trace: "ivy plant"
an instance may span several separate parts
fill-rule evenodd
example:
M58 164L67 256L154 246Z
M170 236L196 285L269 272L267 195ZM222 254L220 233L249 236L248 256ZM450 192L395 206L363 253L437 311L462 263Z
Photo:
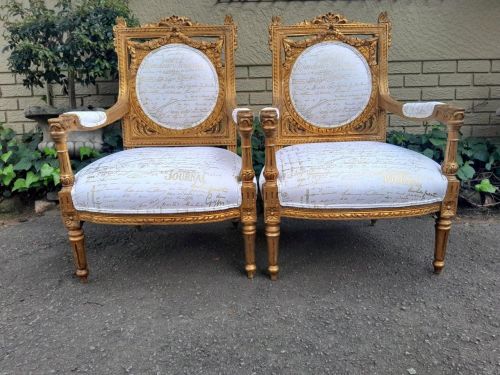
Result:
M60 183L60 171L58 165L56 149L46 148L41 152L37 149L37 147L41 139L41 134L33 132L26 134L21 138L16 137L14 131L0 125L0 197L10 197L12 194L17 193L35 197L39 196L47 191L55 190Z
M499 146L484 138L471 138L461 139L458 144L457 160L459 167L457 172L457 176L460 180L465 181L473 179L479 172L486 171L490 171L496 175L500 175L500 150ZM443 161L447 138L447 134L442 125L435 125L423 134L414 134L398 131L392 131L388 133L387 140L390 143L405 147L421 153L439 162Z

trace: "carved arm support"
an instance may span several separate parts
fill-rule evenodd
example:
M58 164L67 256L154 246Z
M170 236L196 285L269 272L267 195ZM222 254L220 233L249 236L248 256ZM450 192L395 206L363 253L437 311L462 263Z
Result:
M60 167L60 175L62 187L59 196L61 208L66 225L70 225L70 221L75 220L76 212L71 197L71 192L74 182L74 175L72 168L67 146L67 139L69 132L77 130L80 131L91 131L108 125L122 118L128 111L128 102L125 100L120 100L105 112L76 112L63 114L57 118L53 119L49 119L49 127L51 136L54 141L58 156ZM83 120L85 121L82 125L82 114L91 114ZM93 122L90 120L99 120Z
M459 167L457 161L458 142L460 138L460 129L464 121L464 109L438 102L418 103L410 103L404 104L394 99L389 94L380 94L379 99L380 107L385 110L397 115L403 118L414 121L431 120L436 120L446 125L448 134L444 158L442 165L442 171L448 180L448 187L441 211L441 217L451 218L456 214L457 200L460 183L456 176Z
M255 223L257 219L256 214L256 187L254 181L255 174L253 166L252 155L253 114L251 110L247 108L238 108L233 111L233 120L237 125L238 130L241 140L242 166L240 174L242 182L242 217L241 219L243 223L247 222Z
M279 121L279 111L275 108L269 107L261 110L260 115L260 119L263 130L265 134L265 164L264 173L265 181L263 185L264 213L265 224L279 224L280 220L280 204L278 194L278 188L277 184L278 176L278 171L276 163L276 157L275 140L278 121Z

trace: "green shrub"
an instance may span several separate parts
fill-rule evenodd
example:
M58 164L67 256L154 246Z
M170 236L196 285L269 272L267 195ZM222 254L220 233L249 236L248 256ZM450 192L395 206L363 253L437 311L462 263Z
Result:
M459 167L457 177L462 181L467 181L473 179L480 173L486 171L490 171L496 175L500 175L500 150L499 146L492 143L487 139L483 138L471 138L462 138L458 144L457 160ZM443 125L434 125L427 130L424 134L414 134L398 131L390 131L387 136L387 142L397 145L405 147L423 154L438 162L443 161L447 138L447 134Z
M95 84L98 77L113 77L117 70L117 58L114 50L112 29L118 16L124 17L130 25L137 25L137 21L129 9L127 0L84 0L80 1L60 0L54 3L42 0L19 1L15 0L7 0L0 7L0 19L3 23L4 31L3 35L10 55L7 60L11 71L22 76L24 85L28 87L43 86L47 83L57 83L64 86L69 95L70 107L76 107L75 81L86 85Z
M17 138L12 130L4 127L0 125L0 197L9 197L13 194L16 193L35 198L45 193L45 192L54 190L60 183L60 174L57 157L57 152L51 148L45 148L41 153L37 148L42 136L38 133L32 132L25 134L22 138Z

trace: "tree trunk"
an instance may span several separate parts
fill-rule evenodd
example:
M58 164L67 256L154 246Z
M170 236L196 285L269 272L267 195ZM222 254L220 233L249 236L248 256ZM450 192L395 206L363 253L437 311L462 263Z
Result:
M74 70L70 69L69 71L68 69L68 93L70 105L70 108L76 108L77 104L76 102L75 83L75 74Z

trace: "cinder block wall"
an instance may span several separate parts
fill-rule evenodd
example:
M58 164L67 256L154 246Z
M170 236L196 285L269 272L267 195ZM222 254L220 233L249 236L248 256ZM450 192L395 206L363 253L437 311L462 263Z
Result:
M389 81L391 95L402 101L442 101L455 104L466 109L465 125L462 129L465 136L494 137L500 136L500 117L495 115L496 108L500 108L500 60L479 60L410 61L391 61L389 68L390 72ZM237 99L239 105L247 105L256 110L270 104L272 100L272 93L271 66L264 65L260 66L238 66L236 71L237 81ZM403 121L398 117L390 115L388 126L393 129L410 131L416 133L424 131L423 123Z
M237 95L238 105L249 106L255 110L271 104L271 57L267 42L267 28L272 15L280 15L286 25L330 11L340 13L353 20L375 22L380 11L388 10L393 26L393 42L390 51L390 86L392 96L403 101L435 100L454 103L465 108L467 112L463 133L468 136L500 137L500 118L495 115L496 108L500 108L500 50L498 46L500 31L498 24L500 17L500 0L401 0L396 2L392 0L282 1L206 0L150 0L147 7L140 0L130 0L130 6L141 22L152 22L173 14L187 16L199 22L210 23L222 23L225 14L232 14L238 26L238 49L236 54L237 72ZM23 111L28 105L45 105L42 98L46 93L44 89L37 88L30 90L22 87L22 78L8 73L5 54L0 54L0 122L4 122L19 134L33 129L34 123L25 118ZM108 107L116 100L117 82L99 81L96 86L77 87L79 105L92 105L96 107ZM389 117L389 128L403 129L413 132L423 132L422 124L403 121L395 117ZM55 102L56 106L66 106L66 97L57 96ZM55 94L61 93L61 88L56 86L53 90Z

